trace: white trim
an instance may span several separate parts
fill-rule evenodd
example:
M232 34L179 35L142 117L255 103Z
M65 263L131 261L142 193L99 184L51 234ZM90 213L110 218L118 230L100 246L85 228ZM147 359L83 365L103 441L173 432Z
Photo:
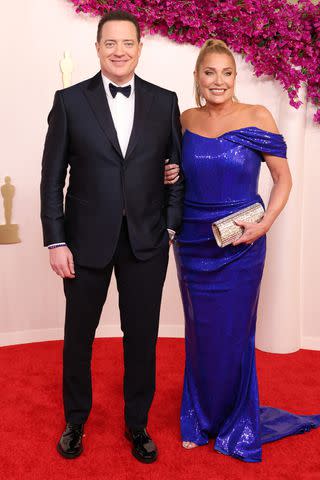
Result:
M52 328L50 329L46 329L30 330L1 333L0 346L4 346L38 342L63 339L63 328ZM159 330L159 337L178 338L184 338L184 325L178 324L161 324ZM98 327L96 334L96 338L107 337L122 337L122 333L119 324L111 324L109 325L102 325ZM320 350L320 337L304 336L306 337L302 337L301 346L302 349L316 350Z
M36 329L30 330L1 333L0 346L4 346L20 344L39 342L45 341L56 340L63 338L63 328L51 328L47 329Z
M185 334L185 331L184 324L165 324L161 325L160 323L159 332L159 337L178 338L184 338Z
M316 337L307 336L303 336L301 342L301 347L302 349L315 350L319 350L320 352L320 336Z
M178 324L160 324L159 329L159 337L178 338L184 338L184 325ZM120 325L116 324L112 324L110 325L106 324L98 327L96 333L96 338L105 337L122 337L122 332L120 328Z
M63 328L38 329L1 333L0 338L0 346L4 346L20 344L30 343L63 339ZM160 325L159 332L159 337L184 338L184 325L172 325ZM118 324L110 324L108 325L102 325L98 327L96 334L96 338L107 337L122 337L122 332Z

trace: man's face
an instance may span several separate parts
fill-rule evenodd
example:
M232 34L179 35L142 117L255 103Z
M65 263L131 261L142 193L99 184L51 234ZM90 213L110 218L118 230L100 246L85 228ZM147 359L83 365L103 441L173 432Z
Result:
M138 42L137 33L135 26L132 22L124 20L113 20L105 23L102 28L100 41L96 43L97 52L100 62L102 73L112 81L119 85L124 84L131 80L138 62L143 44Z

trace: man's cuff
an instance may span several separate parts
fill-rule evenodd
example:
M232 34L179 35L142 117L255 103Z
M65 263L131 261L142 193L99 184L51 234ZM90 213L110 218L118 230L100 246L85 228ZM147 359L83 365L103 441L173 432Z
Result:
M167 229L169 236L170 241L173 241L175 237L176 233L175 231L171 229Z
M52 249L60 247L66 246L66 243L65 242L61 242L59 243L51 244L47 246L48 249Z

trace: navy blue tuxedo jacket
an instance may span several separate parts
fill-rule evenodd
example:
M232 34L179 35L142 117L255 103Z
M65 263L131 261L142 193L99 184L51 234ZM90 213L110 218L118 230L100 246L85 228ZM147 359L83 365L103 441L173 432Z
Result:
M176 185L164 186L164 170L165 160L179 164L181 153L181 130L177 98L176 94L145 81L135 75L135 111L133 127L126 155L122 155L106 96L100 72L92 78L63 90L56 92L52 109L48 118L49 125L43 153L41 190L41 215L45 245L65 241L73 253L76 263L86 266L101 267L109 263L115 250L125 209L127 218L130 241L135 256L142 261L151 258L168 242L167 228L179 231L182 219L183 189L182 175ZM69 182L65 200L63 193L69 167Z

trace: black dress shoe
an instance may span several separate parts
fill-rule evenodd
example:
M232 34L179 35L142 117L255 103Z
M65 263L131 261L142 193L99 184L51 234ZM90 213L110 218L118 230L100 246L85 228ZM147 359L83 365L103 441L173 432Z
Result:
M125 437L131 442L132 446L132 453L134 457L138 460L143 463L150 463L154 462L157 458L158 454L157 448L145 429L139 430L133 430L126 427L125 433Z
M84 432L84 424L75 424L67 423L66 428L61 437L57 447L58 452L64 457L68 459L72 459L78 457L82 453L83 449L82 443L82 439Z

